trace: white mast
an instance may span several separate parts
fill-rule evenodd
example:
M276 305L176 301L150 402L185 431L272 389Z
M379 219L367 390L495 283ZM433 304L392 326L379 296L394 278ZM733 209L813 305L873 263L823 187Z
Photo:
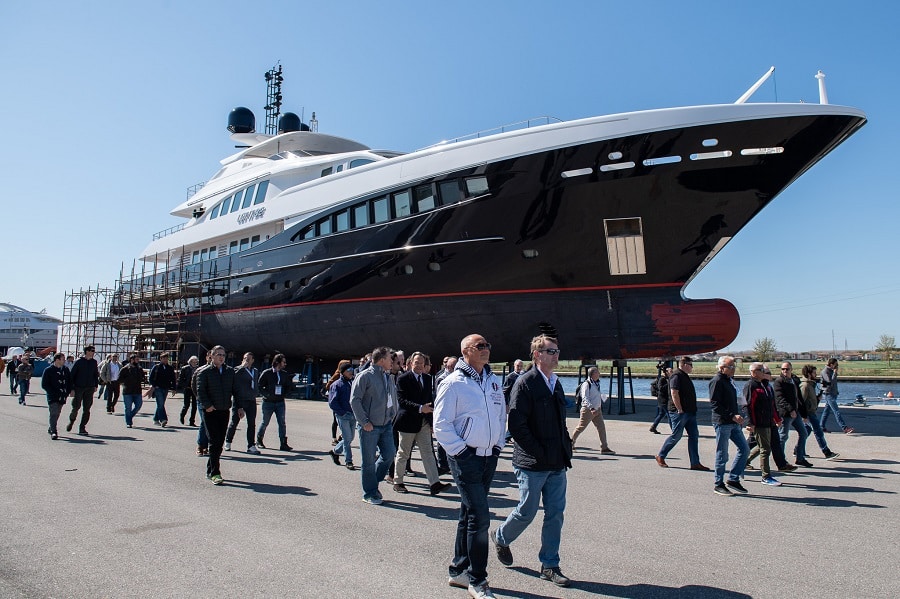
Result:
M825 79L825 75L820 69L814 77L818 80L819 96L819 103L825 105L829 104L826 91L824 79Z
M746 102L756 91L773 73L775 69L775 66L772 66L763 76L740 97L733 103L738 104L742 104Z

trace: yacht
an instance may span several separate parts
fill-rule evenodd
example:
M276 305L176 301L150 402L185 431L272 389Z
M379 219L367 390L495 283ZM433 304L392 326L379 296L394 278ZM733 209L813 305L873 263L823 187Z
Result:
M33 312L21 307L8 303L0 303L0 355L5 355L10 348L18 347L38 350L56 346L59 327L62 321L46 314L46 311L38 312Z

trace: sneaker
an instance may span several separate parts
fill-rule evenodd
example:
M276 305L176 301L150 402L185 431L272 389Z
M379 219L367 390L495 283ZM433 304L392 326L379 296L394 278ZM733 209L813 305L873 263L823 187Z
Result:
M496 599L496 596L492 592L486 580L478 585L469 584L467 588L470 596L474 599Z
M160 422L160 426L164 428L167 426L168 421L167 420L163 420L161 421Z
M394 484L393 486L393 490L398 493L404 494L408 493L408 490L403 483L399 484Z
M363 497L362 501L371 505L380 505L384 502L383 501L380 497L375 496L372 496L368 497Z
M340 465L340 459L338 455L333 450L329 450L329 452L328 452L332 459L335 465L341 466Z
M714 493L725 496L732 496L733 494L724 483L717 483L714 487Z
M797 471L798 467L788 463L783 466L778 468L779 472L792 472Z
M259 455L261 453L258 448L254 445L252 445L248 447L247 452L249 454Z
M196 455L199 456L204 456L206 453L206 449L202 446L198 446L196 450Z
M222 476L218 474L215 474L210 477L211 482L215 485L219 485L223 484L224 480Z
M610 455L616 455L615 451L609 448L605 448L607 449L601 449L601 454Z
M261 436L257 436L257 439L256 446L261 449L265 449L266 447L263 442L263 440Z
M500 545L496 538L496 530L490 532L490 540L494 543L498 561L505 566L511 566L513 563L513 556L509 547L507 546Z
M727 487L736 491L740 493L748 493L747 489L743 487L739 481L734 481L730 480L726 482Z
M470 584L470 578L467 572L462 573L454 576L450 576L448 580L449 586L459 588L468 588Z
M78 433L78 435L83 436L89 436L89 434L87 430L85 429L80 429Z
M52 440L57 440L58 438L58 434L55 432L54 432L50 434L51 441Z
M154 418L153 423L154 425L158 426L160 425L160 421L159 421L155 419Z
M836 452L830 452L829 450L829 452L825 454L825 459L829 461L833 460L839 457L840 454Z
M843 432L846 434L850 434L854 432L854 429L851 427L844 427Z
M356 468L354 464L352 463L354 462L346 462L345 466L347 469L352 471L357 469Z
M803 459L805 460L799 460L794 463L798 466L801 466L809 468L813 468L813 464L809 462L810 461Z
M127 423L126 428L130 429L134 427L133 426L132 424L128 424Z
M232 443L230 442L225 442L224 446L224 450L229 451L232 449Z
M570 584L570 579L562 574L559 567L546 568L542 567L541 570L540 578L544 580L548 580L560 587L568 587Z
M763 477L761 481L763 484L771 486L781 486L782 483L777 479L773 478L775 477L767 476L769 477Z

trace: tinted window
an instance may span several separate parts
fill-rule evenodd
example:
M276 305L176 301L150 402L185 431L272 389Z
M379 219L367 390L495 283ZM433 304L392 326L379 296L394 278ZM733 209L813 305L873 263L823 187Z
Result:
M440 183L440 196L442 205L446 205L458 202L461 198L459 184L458 180L454 180L450 181L447 181Z
M340 212L335 215L335 230L339 232L348 230L350 226L350 218L349 209Z
M251 237L251 248L259 243L260 243L260 237L261 236L258 235Z
M232 197L228 197L222 202L221 207L221 213L223 216L228 213L231 201L232 201Z
M356 205L353 209L353 226L358 227L369 225L368 204L364 204Z
M216 205L212 210L209 217L210 220L215 219L218 215L220 209L220 205Z
M321 175L323 177L331 174L332 172L332 167L328 167L328 168L322 170Z
M472 178L466 179L466 193L467 197L482 195L489 192L486 177L474 177Z
M385 196L372 201L374 218L374 223L380 223L390 219L388 200Z
M327 218L321 220L317 223L318 235L326 235L331 233L332 231L331 221L330 217L325 217Z
M414 195L416 203L417 212L422 212L433 209L436 205L436 198L434 194L434 190L431 184L418 186L414 190Z
M237 192L234 197L232 202L232 206L230 212L234 212L238 210L241 205L241 201L243 192ZM223 212L224 215L224 209Z
M200 252L198 251L194 251L192 255L192 259L191 263L194 264L200 262Z
M253 199L254 190L256 186L252 185L245 191L243 201L241 205L242 209L246 208L250 206Z
M350 162L349 167L350 169L357 167L373 162L374 162L374 160L368 159L355 159Z
M237 252L238 250L238 242L233 240L230 244L229 249L229 254L233 254Z
M258 204L262 203L265 199L265 197L268 185L268 181L262 181L258 187L254 204Z
M302 239L310 239L314 238L315 234L315 229L314 225L310 225L303 231L302 235Z
M336 171L337 172L342 172L344 166L345 165L341 164L337 166Z
M200 261L204 261L208 259L208 251L207 249L203 249L200 253Z
M393 194L393 198L394 214L396 218L407 216L411 214L411 208L410 193L409 190Z
M240 240L240 251L244 251L248 249L249 247L249 238L244 238Z

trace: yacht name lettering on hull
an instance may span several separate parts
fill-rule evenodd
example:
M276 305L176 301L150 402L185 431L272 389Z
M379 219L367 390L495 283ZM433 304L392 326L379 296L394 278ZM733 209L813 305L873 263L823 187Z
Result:
M244 213L238 216L237 221L238 225L243 225L249 222L263 218L266 210L265 206L260 208Z

